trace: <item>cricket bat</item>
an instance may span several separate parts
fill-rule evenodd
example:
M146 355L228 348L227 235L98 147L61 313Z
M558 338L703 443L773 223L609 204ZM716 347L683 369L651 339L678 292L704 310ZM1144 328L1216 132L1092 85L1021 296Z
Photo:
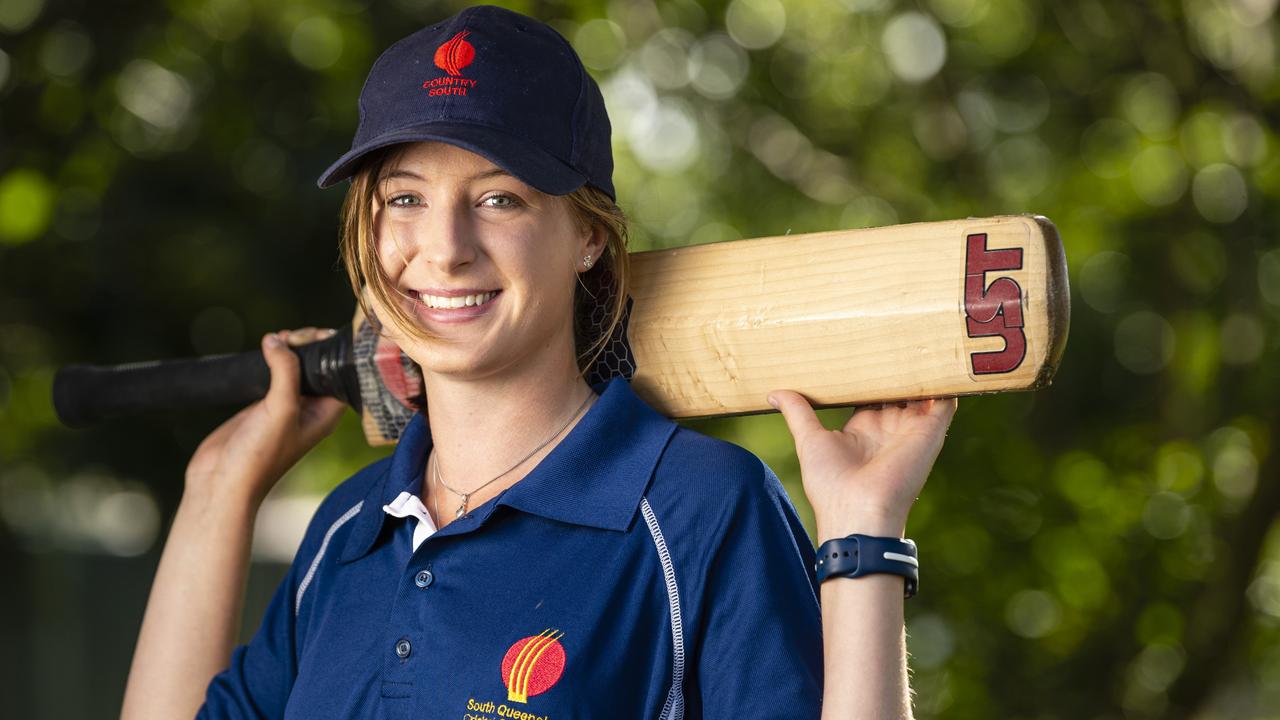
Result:
M981 218L759 238L631 254L631 309L624 336L627 376L638 395L664 415L679 419L770 412L765 396L775 389L797 390L818 407L860 405L912 399L1035 389L1049 384L1060 360L1068 333L1070 309L1065 254L1055 226L1045 217L1027 215ZM105 367L74 365L59 370L54 383L55 408L64 423L72 427L147 409L249 402L266 394L270 374L259 351L239 354ZM352 324L334 337L294 349L302 359L304 394L338 396L360 412L367 440L374 445L394 443L410 417L426 404L421 370L357 311Z

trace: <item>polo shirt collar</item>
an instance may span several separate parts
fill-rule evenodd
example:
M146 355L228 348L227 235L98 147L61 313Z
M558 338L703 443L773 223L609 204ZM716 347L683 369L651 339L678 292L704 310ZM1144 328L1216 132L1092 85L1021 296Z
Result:
M636 395L626 380L616 377L592 387L601 396L565 438L525 477L490 501L471 511L483 520L499 504L553 520L622 532L630 526L661 454L677 425L648 406ZM420 482L432 444L426 414L419 410L404 429L382 477L370 487L340 560L352 562L370 551L389 516L381 509L402 491ZM452 523L438 532L445 534L458 528Z

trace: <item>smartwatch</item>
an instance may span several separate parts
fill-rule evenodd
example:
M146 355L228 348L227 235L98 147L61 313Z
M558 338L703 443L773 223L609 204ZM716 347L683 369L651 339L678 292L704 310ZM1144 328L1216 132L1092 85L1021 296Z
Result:
M817 549L815 569L818 583L835 576L855 578L871 574L885 573L903 576L905 580L904 597L909 598L916 594L918 587L918 552L915 543L909 539L870 536L861 534L853 534L843 538L838 538L826 541Z

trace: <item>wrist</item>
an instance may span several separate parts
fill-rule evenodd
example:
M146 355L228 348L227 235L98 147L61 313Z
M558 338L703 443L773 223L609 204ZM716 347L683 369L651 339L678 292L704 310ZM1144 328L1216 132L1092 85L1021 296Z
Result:
M252 525L262 501L251 494L226 492L216 493L205 490L188 487L184 491L179 504L178 511L192 517L208 520Z
M835 538L842 538L857 533L873 536L901 538L905 536L906 517L875 513L864 513L860 514L834 515L816 516L817 539L819 543Z
M919 577L918 551L914 543L908 539L857 534L846 538L835 538L825 541L816 550L815 572L819 583L834 578L862 578L872 575L886 574L904 577L903 593L906 598L912 597L918 589Z

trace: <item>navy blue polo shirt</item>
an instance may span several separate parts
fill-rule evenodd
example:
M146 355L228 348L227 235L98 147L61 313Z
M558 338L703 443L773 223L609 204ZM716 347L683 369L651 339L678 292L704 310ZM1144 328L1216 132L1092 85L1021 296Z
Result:
M421 412L408 424L394 453L343 482L321 504L254 638L234 651L229 668L213 679L200 718L399 718L465 720L569 720L573 718L819 718L821 701L823 648L812 545L777 476L754 455L735 445L680 427L646 405L622 378L594 386L601 396L573 429L525 478L412 547L405 525L417 519L392 517L382 508L422 477L432 438Z

